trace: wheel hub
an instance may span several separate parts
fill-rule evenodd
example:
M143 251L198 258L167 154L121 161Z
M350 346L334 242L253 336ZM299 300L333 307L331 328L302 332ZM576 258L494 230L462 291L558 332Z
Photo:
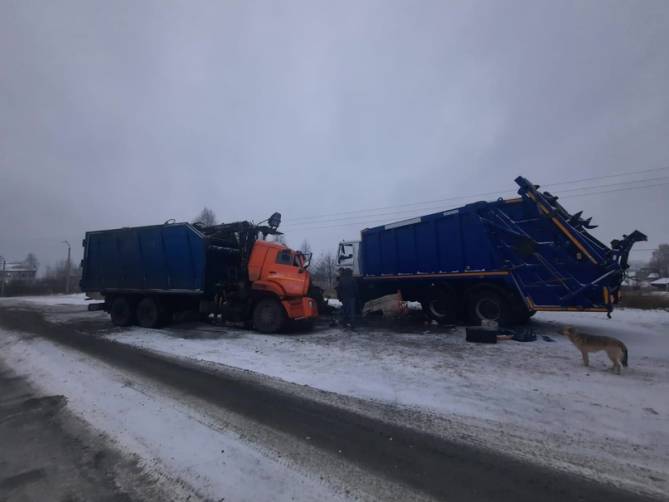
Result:
M477 302L476 308L476 312L479 318L489 320L499 320L501 313L501 308L499 304L495 301L489 298L485 298Z

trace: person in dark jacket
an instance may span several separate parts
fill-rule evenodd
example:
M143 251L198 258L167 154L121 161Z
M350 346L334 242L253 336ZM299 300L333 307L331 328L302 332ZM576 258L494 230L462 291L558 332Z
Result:
M352 274L352 270L345 268L340 270L340 272L336 287L338 297L342 303L341 321L344 326L351 327L353 326L356 309L357 286Z

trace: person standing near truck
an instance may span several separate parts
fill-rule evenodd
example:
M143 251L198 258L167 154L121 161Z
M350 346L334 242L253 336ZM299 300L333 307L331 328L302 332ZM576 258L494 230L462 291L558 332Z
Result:
M339 298L342 303L342 308L341 323L346 327L352 328L353 327L356 310L357 287L351 269L345 268L340 270L337 282L336 289Z

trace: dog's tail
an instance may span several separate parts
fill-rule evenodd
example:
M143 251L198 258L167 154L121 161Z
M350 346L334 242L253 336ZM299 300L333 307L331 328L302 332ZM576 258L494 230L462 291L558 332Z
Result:
M623 355L621 363L622 363L622 366L627 367L628 365L628 353L627 348L624 344L622 348L623 351Z

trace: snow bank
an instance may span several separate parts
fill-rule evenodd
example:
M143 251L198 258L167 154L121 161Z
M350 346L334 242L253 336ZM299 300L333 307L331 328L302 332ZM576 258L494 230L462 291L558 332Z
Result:
M522 439L525 448L587 470L608 471L611 478L621 477L636 485L665 491L669 486L665 473L669 467L669 349L669 312L618 310L610 321L604 314L538 314L531 324L540 339L532 343L505 342L494 345L466 344L462 327L449 334L416 334L374 330L355 333L332 329L301 335L266 336L248 331L207 326L195 329L175 328L159 331L135 328L109 336L118 341L194 359L243 368L302 385L359 398L381 401L505 431L507 437L497 437L501 447ZM591 368L583 368L578 350L556 332L566 323L593 333L619 337L629 347L630 367L619 377L606 370L610 363L603 352L591 356ZM554 342L543 341L542 334L550 336Z
M77 293L79 294L59 295L29 296L24 296L0 298L0 301L7 303L24 303L44 305L48 306L61 305L88 305L87 295L83 293Z

